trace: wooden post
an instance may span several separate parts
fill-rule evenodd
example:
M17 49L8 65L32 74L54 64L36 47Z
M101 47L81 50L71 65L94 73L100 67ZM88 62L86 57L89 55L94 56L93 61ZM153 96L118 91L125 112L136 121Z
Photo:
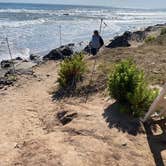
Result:
M62 28L60 24L59 29L59 34L60 46L62 46Z
M6 41L9 53L10 57L12 63L13 69L14 74L16 74L16 72L14 64L12 55L9 43L8 38L6 36Z
M103 21L105 19L101 18L100 26L99 30L100 34L102 33L102 29Z

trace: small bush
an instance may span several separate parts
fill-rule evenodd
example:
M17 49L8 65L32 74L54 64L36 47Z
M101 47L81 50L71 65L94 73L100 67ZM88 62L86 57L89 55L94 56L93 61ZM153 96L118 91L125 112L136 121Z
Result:
M60 88L65 88L63 89L69 88L74 89L72 88L76 88L76 86L77 82L81 81L83 77L83 75L85 72L86 67L85 63L83 59L83 55L81 54L76 54L74 55L70 58L65 59L61 64L60 66L60 70L58 75L59 75L58 81Z
M160 35L165 35L166 33L166 28L163 28L161 31Z
M145 40L146 43L148 43L152 42L157 38L154 36L148 36Z
M140 116L147 111L150 105L157 95L157 92L149 89L147 84L145 80L145 77L143 71L140 71L133 62L132 60L125 60L116 66L116 67L114 72L110 75L108 84L109 88L109 92L111 96L115 99L121 104L126 106L130 108L128 109L123 110L123 111L133 115L134 116Z

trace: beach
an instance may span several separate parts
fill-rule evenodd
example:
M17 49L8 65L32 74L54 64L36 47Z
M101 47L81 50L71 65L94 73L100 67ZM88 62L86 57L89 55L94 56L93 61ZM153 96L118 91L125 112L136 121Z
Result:
M145 31L141 31L131 34L130 47L104 48L101 51L97 59L97 64L88 100L85 104L86 95L86 91L82 90L80 94L72 94L72 96L61 98L56 98L54 94L58 86L57 82L60 65L60 60L47 60L32 67L28 68L21 74L17 74L17 80L12 85L6 86L0 90L0 130L1 134L0 141L0 166L11 166L15 165L22 166L46 166L44 165L52 166L59 165L70 166L76 165L83 166L102 166L118 166L131 166L135 165L142 166L151 166L156 165L154 158L157 159L155 152L160 152L163 160L156 160L159 164L166 163L166 156L164 143L162 145L163 151L160 151L161 143L153 141L154 136L150 137L140 122L136 118L129 121L119 113L114 99L110 98L107 93L106 83L109 67L123 59L132 57L139 67L145 71L147 77L151 82L152 85L159 85L161 88L166 79L165 70L166 63L165 54L165 42L161 44L162 39L158 44L158 39L153 43L144 43L144 32L149 32L157 37L160 33L160 30L166 25L158 25L156 26L148 27ZM92 69L94 61L92 57L85 56L90 71ZM83 83L80 87L85 86L90 77L90 73L88 72ZM114 40L124 40L125 34L118 38ZM23 63L29 63L28 61ZM164 135L162 138L165 139Z
M108 91L108 84L109 78L114 72L116 67L124 60L132 60L137 69L136 73L143 73L147 84L148 89L156 89L161 90L166 81L166 10L151 10L98 7L58 5L24 4L16 4L0 3L0 59L1 63L0 74L0 166L116 166L162 166L166 165L166 137L165 133L166 125L165 118L153 117L146 123L141 122L144 115L137 117L125 112L119 101L113 98ZM75 51L82 51L77 56L81 57L87 67L81 80L74 89L65 89L62 91L59 81L60 73L64 60L71 60ZM90 39L94 29L98 29L102 18L104 19L102 30L102 36L106 42L97 55L91 57L85 47ZM10 51L6 44L5 37L8 37L12 58L10 58ZM60 27L61 29L62 41L60 41ZM78 43L83 41L82 46Z

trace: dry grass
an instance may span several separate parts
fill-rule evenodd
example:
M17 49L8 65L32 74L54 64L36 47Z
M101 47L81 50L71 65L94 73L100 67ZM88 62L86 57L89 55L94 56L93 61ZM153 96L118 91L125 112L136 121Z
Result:
M162 85L165 83L166 79L166 44L165 39L166 41L166 36L160 36L153 41L155 42L150 43L146 43L140 46L135 48L133 47L128 48L104 49L104 50L101 54L101 55L98 59L98 64L97 73L95 77L99 77L103 79L103 81L107 79L107 77L111 71L117 63L124 59L132 58L139 68L143 70L145 72L147 80L153 85L156 84Z

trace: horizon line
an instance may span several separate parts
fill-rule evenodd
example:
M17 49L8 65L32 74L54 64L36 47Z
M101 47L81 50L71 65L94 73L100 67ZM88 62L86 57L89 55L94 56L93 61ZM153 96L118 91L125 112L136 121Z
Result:
M56 5L71 6L75 6L90 7L94 7L99 8L97 7L109 8L124 9L129 9L144 10L166 10L166 6L165 8L138 8L132 7L128 8L130 7L124 7L112 6L108 5L110 6L98 5L92 5L76 4L68 4L52 3L48 3L34 2L35 3L31 2L30 3L24 2L0 2L2 4L29 4L40 5L38 4L43 5Z

